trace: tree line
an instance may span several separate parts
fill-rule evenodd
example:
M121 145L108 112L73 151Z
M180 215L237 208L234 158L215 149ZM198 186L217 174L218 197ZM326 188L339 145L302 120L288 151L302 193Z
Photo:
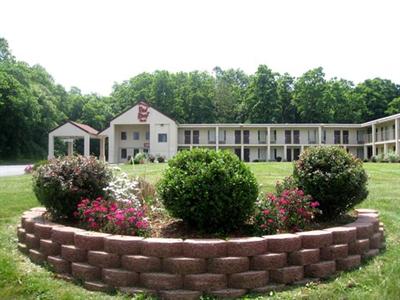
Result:
M390 80L378 78L368 79L356 85L348 80L337 78L326 79L322 66L311 70L296 78L287 73L281 74L275 72L265 65L260 65L254 74L247 74L239 69L223 69L216 66L212 73L198 71L173 73L163 70L142 73L113 86L111 94L105 97L94 93L85 94L75 87L67 90L61 85L56 83L50 74L40 65L30 65L15 58L12 54L6 40L0 37L0 159L27 157L45 157L47 152L47 134L50 130L68 119L87 124L97 129L104 129L113 117L142 99L181 123L310 123L314 122L329 123L359 123L400 112L400 86Z

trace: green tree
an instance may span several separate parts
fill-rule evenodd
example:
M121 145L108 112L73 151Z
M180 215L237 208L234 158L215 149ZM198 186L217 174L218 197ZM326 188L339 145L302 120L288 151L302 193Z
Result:
M245 113L247 117L247 121L254 123L265 123L270 122L274 123L278 121L279 117L279 113L277 107L277 82L276 80L277 74L272 72L266 65L260 65L255 75L251 77L250 84L244 106Z
M215 77L215 107L216 119L218 123L226 123L243 122L241 114L241 111L245 96L245 94L249 84L249 78L241 69L233 69L223 70L219 67L214 67Z
M356 86L355 92L359 98L364 99L367 109L363 116L364 121L376 119L386 116L385 112L388 108L389 103L394 99L400 96L400 87L396 84L389 80L385 79L377 78L372 79L368 79L361 83Z
M6 39L0 37L0 63L1 61L10 60L14 60L14 58L9 47L8 43Z
M395 114L400 113L400 97L396 97L398 98L395 98L390 102L386 111L387 116L388 115L392 115Z
M281 123L293 123L298 121L298 115L296 107L293 100L294 78L287 73L282 74L284 75L279 75L277 79L277 100L278 116L279 116L277 121Z
M331 122L332 105L325 100L324 95L326 88L326 84L325 75L322 68L320 67L308 71L296 80L294 91L294 102L299 113L300 119L303 122L311 123L326 122Z

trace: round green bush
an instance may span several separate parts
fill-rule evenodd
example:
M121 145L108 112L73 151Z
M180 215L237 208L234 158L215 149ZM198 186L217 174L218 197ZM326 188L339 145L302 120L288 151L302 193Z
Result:
M361 160L357 159L342 148L331 146L333 147L311 147L302 153L298 161L295 163L293 175L298 185L307 194L311 195L314 199L320 203L319 207L322 211L320 218L327 220L336 218L337 216L346 212L365 199L368 195L367 184L368 177L363 167Z
M193 150L180 152L168 162L168 167L157 187L158 192L166 208L173 217L180 218L191 226L207 232L226 232L237 228L245 222L253 212L258 193L258 185L254 176L247 166L234 154L228 151L218 151L203 149L195 149Z
M55 219L59 219L63 218L70 219L74 218L73 214L77 209L78 203L84 198L94 199L99 196L104 196L104 189L108 184L112 178L112 172L106 163L99 161L94 157L74 156L72 157L64 157L52 159L48 163L38 167L33 176L33 190L39 202L45 206Z

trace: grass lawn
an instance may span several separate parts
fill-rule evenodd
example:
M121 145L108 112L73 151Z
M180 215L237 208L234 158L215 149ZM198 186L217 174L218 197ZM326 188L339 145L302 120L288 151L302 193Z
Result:
M370 178L369 185L370 195L359 207L379 209L381 216L381 220L385 223L387 243L387 251L354 271L343 273L338 277L318 284L312 284L306 287L300 287L271 295L271 299L296 299L300 298L313 299L399 299L400 295L400 164L374 164L370 163L365 165ZM44 268L34 265L23 255L16 250L16 227L19 222L20 214L27 209L39 205L32 192L30 174L12 177L0 177L0 299L127 299L122 295L110 295L99 293L89 292L75 284L54 278L53 274ZM249 163L250 167L255 174L264 191L272 191L276 181L290 174L293 166L289 163ZM143 176L149 181L154 183L159 179L166 164L149 164L147 165L121 166L122 170L130 174ZM250 296L251 299L264 299L268 296L260 297Z

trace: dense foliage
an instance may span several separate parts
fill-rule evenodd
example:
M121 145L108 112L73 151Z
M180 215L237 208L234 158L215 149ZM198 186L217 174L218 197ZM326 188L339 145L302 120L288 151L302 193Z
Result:
M260 234L274 234L278 232L295 232L303 229L313 221L316 215L320 213L318 201L312 201L312 197L308 195L305 195L303 191L297 188L285 189L276 195L270 194L265 197L261 197L257 202L257 206L256 213L254 217L254 223L256 231Z
M95 94L83 94L76 86L67 91L53 80L44 68L38 65L31 66L14 58L5 39L0 39L0 127L13 130L0 130L0 155L1 159L33 156L44 157L47 150L47 132L67 119L87 124L97 129L105 128L112 117L141 100L145 100L161 111L183 123L199 123L216 122L220 123L245 122L259 123L294 122L327 122L350 123L365 121L400 112L400 86L388 80L379 78L369 79L356 85L347 80L334 78L327 80L322 68L311 69L296 79L289 75L276 73L265 65L260 65L254 74L249 75L238 69L223 70L217 66L212 74L200 71L171 73L165 70L139 74L123 82L115 84L111 95L105 97Z
M368 194L367 185L368 178L361 161L357 159L343 149L338 147L311 147L302 153L298 161L295 162L293 176L296 181L298 186L320 203L320 207L323 219L334 219L339 215L346 212L366 198Z
M78 204L83 198L90 198L94 199L105 194L104 190L108 185L112 177L112 171L106 164L93 157L76 156L72 157L64 157L50 160L47 164L41 166L34 172L33 181L33 186L34 192L39 202L44 205L54 218L58 219L63 218L72 219Z
M189 151L183 151L179 153L172 159L168 161L169 168L165 172L158 186L159 195L167 209L173 217L180 218L191 225L205 231L214 232L229 231L242 225L252 214L258 194L258 186L254 176L246 165L235 155L228 151L218 151L203 149L196 149Z

